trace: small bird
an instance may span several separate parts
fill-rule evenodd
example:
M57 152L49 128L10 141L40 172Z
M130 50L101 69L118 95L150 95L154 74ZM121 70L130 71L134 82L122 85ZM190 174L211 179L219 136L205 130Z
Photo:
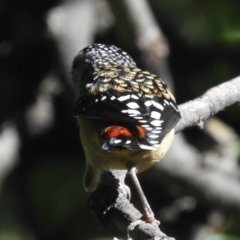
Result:
M153 213L142 190L136 175L137 172L141 172L149 168L163 158L172 143L174 135L174 128L179 121L181 117L173 95L164 82L155 75L137 68L136 64L132 58L125 52L116 46L101 44L93 44L81 50L73 60L72 69L72 76L79 92L79 97L76 104L75 110L75 114L80 127L80 136L86 158L86 169L84 177L84 187L87 192L91 192L96 189L102 173L110 169L127 169L129 174L133 181L142 202L145 213L145 220L152 223L155 219Z

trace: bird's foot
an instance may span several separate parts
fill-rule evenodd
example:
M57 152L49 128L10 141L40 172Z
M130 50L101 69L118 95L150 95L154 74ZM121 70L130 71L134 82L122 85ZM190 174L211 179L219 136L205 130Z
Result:
M131 239L130 234L130 232L134 230L136 226L140 225L142 221L143 220L139 219L129 224L129 226L127 228L127 240Z
M156 219L155 219L154 215L150 215L146 213L144 213L141 217L141 218L135 221L130 224L129 225L127 229L127 234L129 238L129 235L130 231L133 231L135 227L139 225L143 222L145 222L151 224L156 227L158 227L160 225L160 221L159 221Z
M149 223L157 227L160 225L160 221L155 218L154 215L150 214L144 213L141 218L141 220L146 221L144 222Z

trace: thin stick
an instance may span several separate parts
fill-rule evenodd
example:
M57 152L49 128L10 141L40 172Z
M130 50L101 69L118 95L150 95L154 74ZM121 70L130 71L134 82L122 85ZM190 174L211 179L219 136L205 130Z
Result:
M137 170L136 167L131 167L128 172L134 184L139 196L143 206L144 210L146 214L149 218L154 218L154 214L148 202L142 189L139 181L136 175Z

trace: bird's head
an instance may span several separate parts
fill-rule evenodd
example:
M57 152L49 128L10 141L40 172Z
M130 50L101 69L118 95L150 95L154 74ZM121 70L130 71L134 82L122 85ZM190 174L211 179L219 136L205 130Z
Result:
M112 45L98 44L93 44L81 50L74 59L72 66L72 76L75 83L78 87L81 92L82 87L86 86L86 84L93 80L93 76L94 72L104 70L114 66L129 67L134 67L137 65L132 58L125 52L121 49L117 47Z

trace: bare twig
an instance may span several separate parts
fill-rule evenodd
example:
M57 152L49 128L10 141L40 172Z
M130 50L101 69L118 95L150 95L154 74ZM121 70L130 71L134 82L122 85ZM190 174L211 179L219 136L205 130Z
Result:
M98 24L99 22L95 20L97 13L95 1L87 1L85 0L81 1L77 1L71 0L69 1L65 1L60 5L54 8L48 13L47 17L47 21L50 31L56 39L59 50L62 57L63 65L66 69L66 72L70 73L72 59L80 49L93 42L94 37L97 31Z
M169 52L169 48L166 39L163 34L159 26L156 21L154 16L150 8L149 3L145 0L124 0L125 5L128 12L129 19L130 19L132 24L135 31L137 43L138 47L140 48L142 52L148 52L152 57L152 61L160 62L168 56Z
M16 127L12 122L7 122L9 123L5 123L2 127L2 130L0 134L0 189L2 186L3 182L8 174L16 165L18 161L20 145L20 137Z
M72 96L75 88L70 76L72 60L77 53L84 47L92 43L97 32L106 28L112 23L112 17L106 6L105 1L94 0L90 1L86 0L77 1L73 0L64 1L59 5L48 12L47 17L48 28L50 33L52 34L56 41L60 56L61 63L63 67L64 73L66 74L65 79L63 77L61 80L69 94L67 95ZM77 97L77 93L75 90L75 96L75 100Z
M202 127L205 121L209 118L213 116L218 112L235 103L240 102L240 77L235 78L210 89L204 94L198 98L194 100L180 105L179 107L182 117L181 121L179 123L176 128L176 132L180 131L187 127L195 125Z
M149 2L145 0L124 0L125 7L133 29L135 33L136 42L138 47L141 52L142 56L142 61L145 67L149 70L162 78L173 91L173 87L174 89L171 73L168 66L167 59L170 51L168 43L166 38L163 33L152 12L149 5Z

